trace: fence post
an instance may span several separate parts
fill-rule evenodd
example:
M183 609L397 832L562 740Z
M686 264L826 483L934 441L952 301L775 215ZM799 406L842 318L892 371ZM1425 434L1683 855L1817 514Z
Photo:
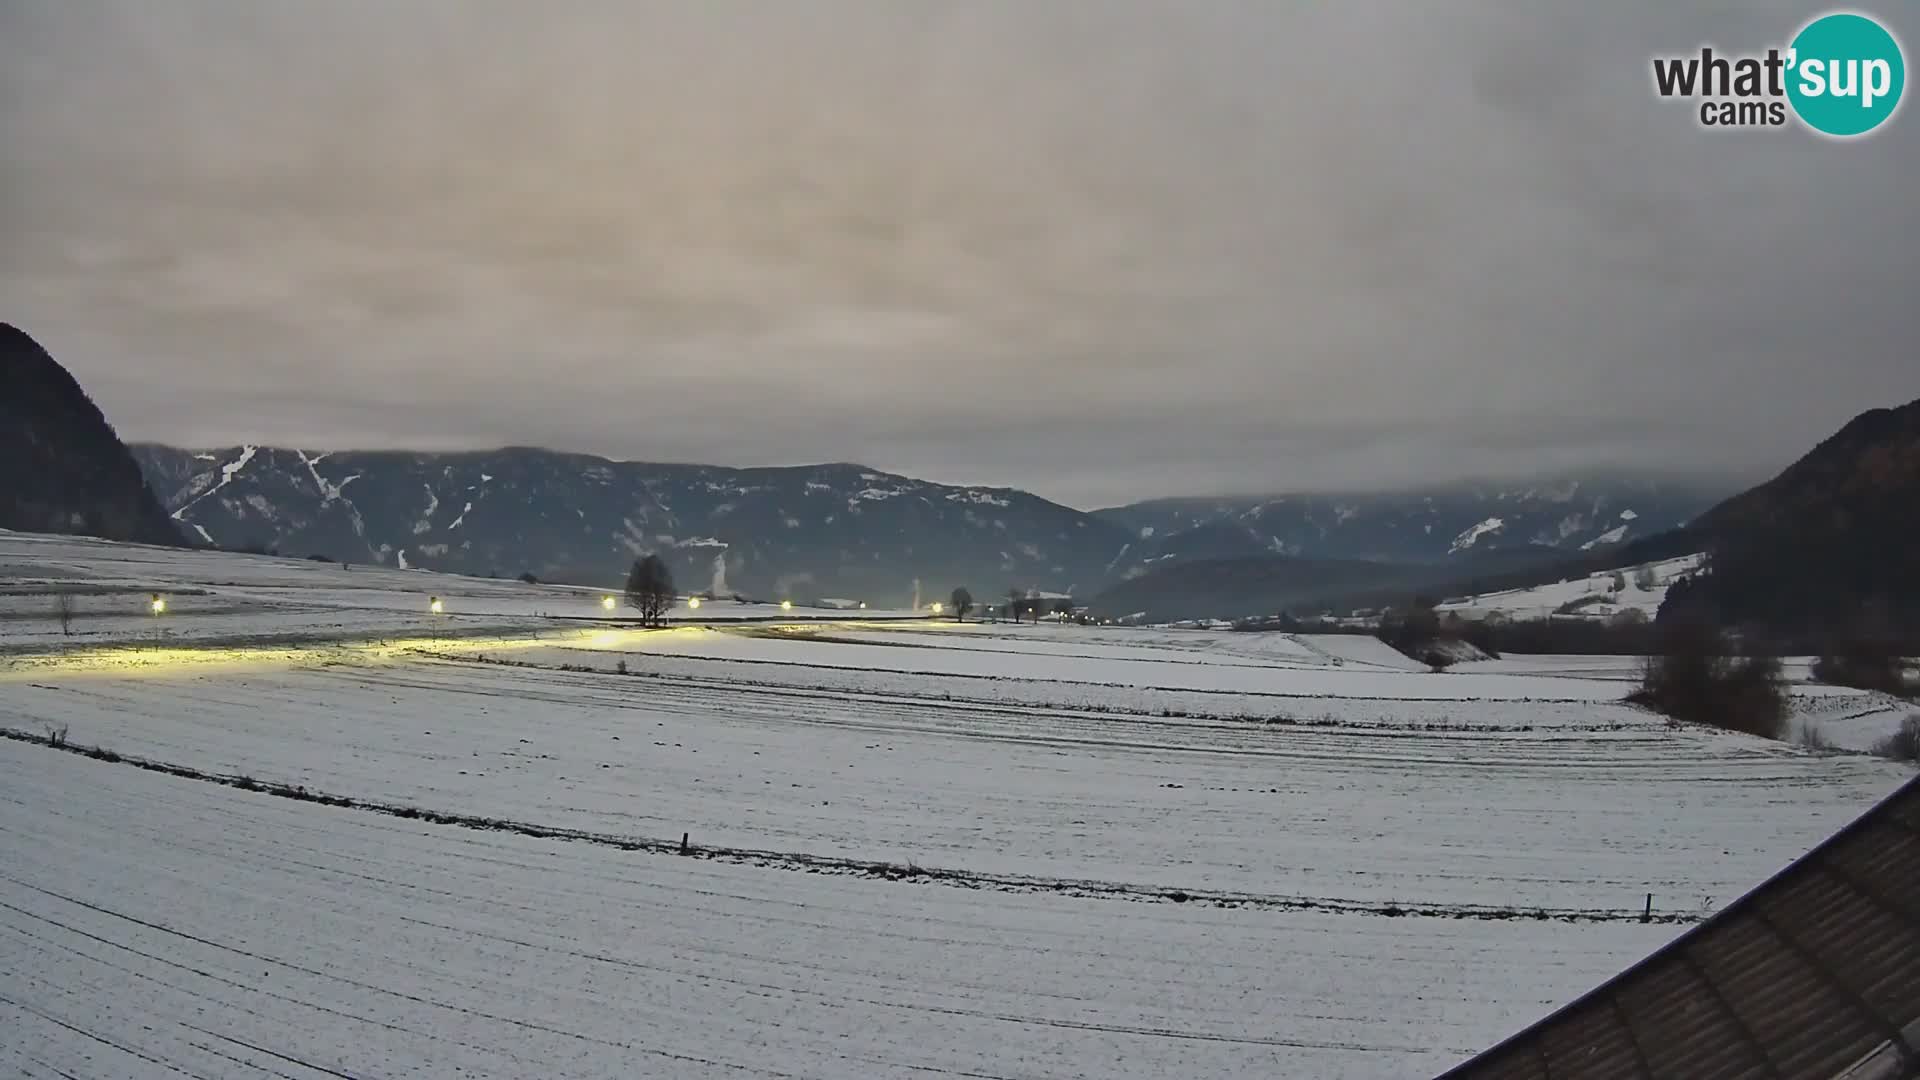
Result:
M1651 915L1652 893L1646 894L1646 902L1641 921L1643 924L1650 923Z
M689 839L689 834L684 832L680 845L679 854L686 855L690 854Z

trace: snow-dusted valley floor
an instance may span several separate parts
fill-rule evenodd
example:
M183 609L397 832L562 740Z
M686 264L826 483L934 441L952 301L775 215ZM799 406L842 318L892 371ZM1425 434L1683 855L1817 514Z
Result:
M1619 664L1531 657L1433 676L1368 639L844 619L727 623L681 610L683 626L651 632L592 621L593 593L426 575L336 567L0 534L9 590L0 622L0 728L29 736L64 730L68 749L0 739L0 1072L29 1076L1197 1076L1421 1077L1435 1073L1599 982L1745 890L1891 790L1908 774L1885 761L1670 727L1624 704ZM43 610L47 587L85 580L96 608L66 636ZM187 599L156 620L109 609L157 591ZM451 598L459 622L419 617L427 594ZM1637 921L1650 891L1659 921ZM1808 709L1846 710L1812 693Z

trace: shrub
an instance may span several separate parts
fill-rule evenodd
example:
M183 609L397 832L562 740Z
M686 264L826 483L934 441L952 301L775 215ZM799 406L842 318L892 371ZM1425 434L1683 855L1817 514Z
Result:
M1831 752L1835 749L1834 745L1819 727L1808 721L1803 721L1794 729L1793 742L1798 746L1816 752Z
M55 616L60 626L63 635L71 635L71 624L75 609L75 599L72 593L63 589L56 593L54 603Z
M1463 621L1459 631L1461 637L1491 658L1499 659L1501 654L1496 645L1497 631L1494 623L1486 620Z
M1905 718L1900 728L1893 734L1876 742L1872 747L1873 753L1892 760L1920 764L1920 712Z
M1920 684L1907 677L1905 660L1891 647L1862 642L1852 642L1841 648L1819 656L1814 662L1811 673L1816 680L1829 684L1883 692L1902 697L1914 696L1920 689Z
M1641 685L1626 699L1678 720L1776 739L1782 736L1787 716L1787 693L1777 656L1736 657L1724 636L1706 624L1685 622L1659 628L1659 652L1646 658Z
M1657 587L1657 576L1653 568L1649 565L1644 565L1636 570L1633 581L1636 588L1642 591L1651 591Z
M49 724L44 725L46 740L49 745L55 747L63 747L67 745L69 730L69 725L57 725Z
M539 578L529 571L519 574L517 579L526 584L539 584Z
M1432 607L1417 607L1409 612L1387 612L1381 619L1375 635L1385 643L1410 656L1418 649L1439 636L1442 628L1439 616Z
M1607 595L1595 593L1581 596L1563 603L1555 608L1555 614L1574 614L1586 607L1608 601Z

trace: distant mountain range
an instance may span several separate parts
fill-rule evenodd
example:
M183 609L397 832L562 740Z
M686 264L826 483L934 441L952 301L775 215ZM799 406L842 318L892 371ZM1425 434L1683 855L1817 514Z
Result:
M204 451L140 444L133 452L173 516L204 543L461 572L594 581L615 580L635 555L654 550L666 557L683 587L737 590L757 595L904 602L918 580L927 599L965 583L979 595L995 595L1010 585L1090 595L1108 585L1172 564L1250 553L1442 563L1515 547L1574 551L1676 524L1711 500L1655 484L1571 480L1551 488L1263 499L1163 500L1086 513L1014 489L939 485L851 464L749 469L627 462L527 448L465 453L327 452L249 446Z
M1263 555L1177 560L1102 592L1092 604L1100 614L1165 619L1244 616L1376 604L1405 605L1419 595L1438 598L1529 588L1599 572L1705 553L1704 568L1668 588L1660 618L1694 617L1753 634L1787 651L1808 652L1851 639L1904 642L1909 649L1920 648L1920 405L1920 401L1862 413L1774 478L1689 516L1684 522L1615 545L1609 531L1574 544L1532 548L1486 547L1490 531L1471 526L1458 534L1454 557L1441 566L1418 567L1409 562L1358 564ZM1250 516L1264 522L1270 512L1225 505L1204 522L1173 534L1190 545L1202 530L1230 522L1216 551L1246 546ZM1588 516L1604 519L1611 506L1594 499ZM1376 557L1405 556L1404 549L1371 548ZM1493 514L1508 532L1518 514ZM1533 538L1552 537L1535 521ZM1537 511L1537 499L1530 495L1520 504ZM1404 535L1404 525L1394 524L1386 533ZM1636 512L1631 524L1640 527L1647 516Z
M1569 478L1548 484L1459 486L1401 493L1157 499L1095 512L1096 516L1124 527L1131 535L1130 563L1150 569L1160 562L1281 555L1417 563L1442 563L1495 550L1535 548L1566 552L1588 551L1673 529L1711 506L1726 490L1672 482L1629 478Z
M462 453L324 452L249 446L208 452L140 444L134 452L174 516L204 542L399 566L510 576L528 572L544 579L615 582L637 555L656 551L668 561L679 587L802 599L841 598L894 602L911 599L917 577L928 600L969 581L979 588L1006 582L1092 587L1124 542L1116 526L1017 490L938 485L849 464L749 469L627 462L527 448Z
M1161 622L1197 619L1237 619L1274 615L1281 611L1310 616L1329 609L1344 615L1352 608L1404 603L1417 594L1458 579L1461 575L1513 571L1517 568L1536 568L1564 557L1548 547L1487 551L1442 564L1375 561L1270 555L1238 558L1206 558L1174 563L1104 589L1093 598L1088 609L1096 616Z
M936 484L852 464L765 468L636 463L529 448L454 453L332 452L253 446L204 451L122 443L71 375L20 329L0 325L0 528L78 533L160 544L184 542L477 574L613 583L640 553L664 555L683 589L894 604L966 585L978 596L998 596L1008 585L1076 595L1108 613L1168 618L1262 614L1358 596L1403 599L1412 591L1461 595L1706 551L1708 570L1669 589L1668 607L1683 606L1729 625L1833 632L1865 621L1920 637L1920 403L1865 412L1773 480L1724 501L1692 484L1588 476L1528 485L1459 487L1400 493L1151 500L1087 513L1014 489Z
M179 531L144 483L142 473L107 421L72 376L29 336L12 325L0 324L0 528L28 531L89 534L106 538L164 544L180 543Z

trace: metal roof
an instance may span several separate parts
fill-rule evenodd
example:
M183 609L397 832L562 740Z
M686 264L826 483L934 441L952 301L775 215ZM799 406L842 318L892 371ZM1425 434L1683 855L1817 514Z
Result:
M1615 1077L1648 1080L1731 1080L1750 1077L1832 1080L1905 1080L1920 1076L1920 778L1916 778L1816 848L1697 927L1555 1013L1441 1076L1441 1080L1596 1080Z

